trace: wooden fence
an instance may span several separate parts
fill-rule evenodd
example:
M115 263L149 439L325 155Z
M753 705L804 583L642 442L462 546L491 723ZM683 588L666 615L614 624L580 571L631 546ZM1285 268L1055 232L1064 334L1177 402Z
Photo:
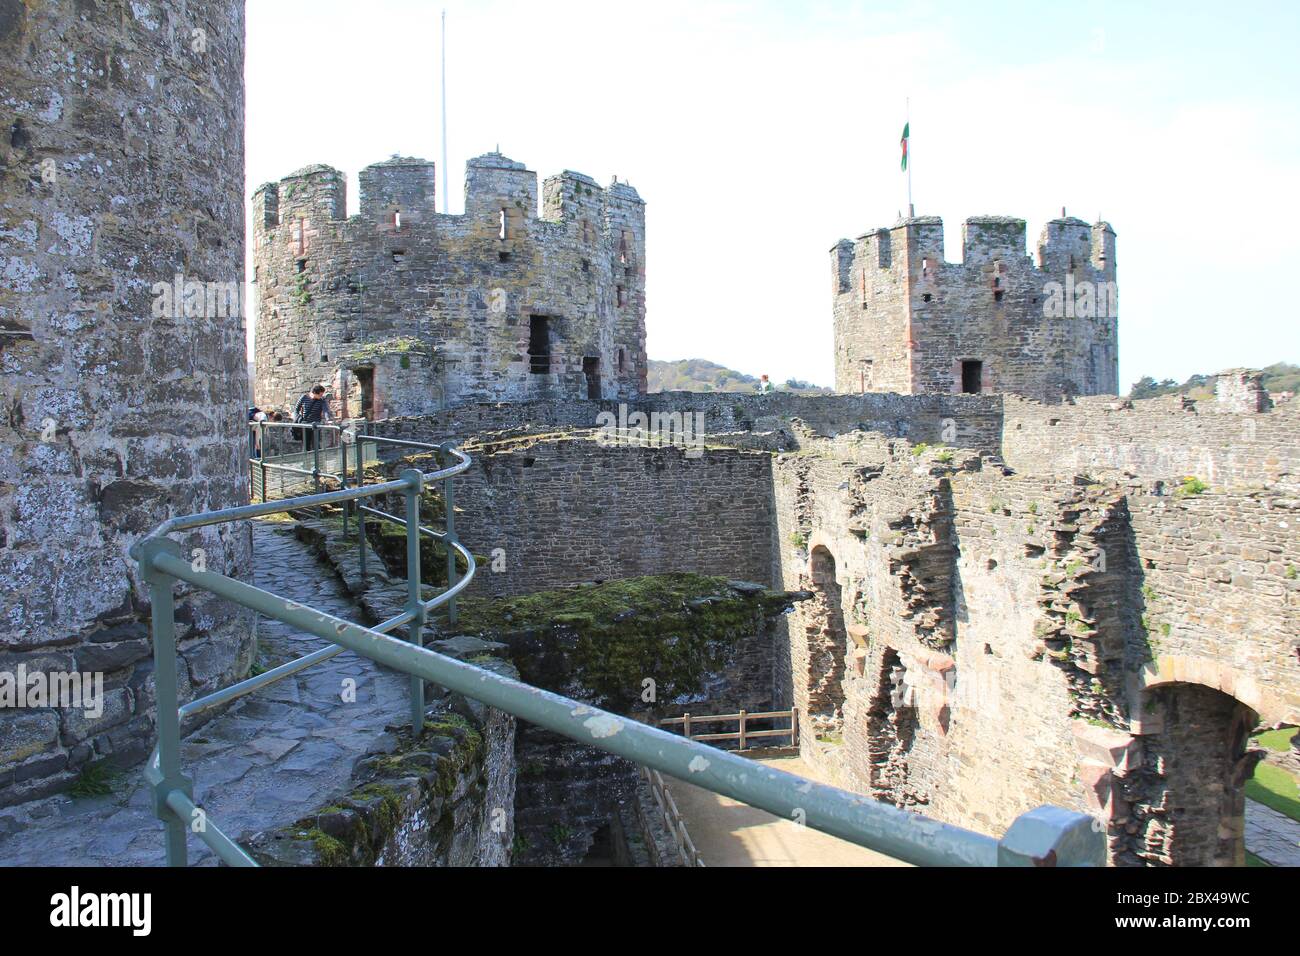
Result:
M704 863L688 832L686 825L671 794L665 786L661 772L642 766L642 771L650 787L652 795L677 848L680 857L684 866L693 867L705 867Z
M689 713L679 717L660 720L661 726L682 725L684 737L700 741L737 740L739 750L745 750L750 742L756 738L788 736L792 747L798 745L798 723L797 708L791 710L749 713L743 710L735 714L703 716L693 716ZM695 726L702 723L738 721L738 730L734 732L699 733L695 731ZM746 723L751 720L784 719L791 721L788 728L749 730Z

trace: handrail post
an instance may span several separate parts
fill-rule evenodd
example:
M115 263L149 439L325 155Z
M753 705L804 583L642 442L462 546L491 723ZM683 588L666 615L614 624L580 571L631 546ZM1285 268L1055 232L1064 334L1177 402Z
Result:
M799 745L798 734L799 733L798 714L797 708L791 707L791 747L796 749Z
M320 493L320 444L321 436L318 422L311 422L311 438L313 449L313 493ZM316 512L318 518L322 510L317 506Z
M691 717L689 713L685 713L683 716L683 729L684 735L687 739L691 739Z
M423 487L423 473L417 469L407 469L400 476L407 482L406 499L407 564L407 577L408 597L406 610L415 615L407 629L408 641L417 647L423 647L422 631L425 613L421 595L420 512L420 498ZM413 736L418 737L422 730L424 719L424 678L413 674L410 678L410 704Z
M263 504L267 499L266 481L267 477L266 457L267 453L266 436L266 425L264 421L258 423L259 437L258 435L259 447L259 452L258 457L259 463L261 491L261 498Z
M739 712L739 726L738 749L742 751L746 749L746 711L742 708Z
M155 696L160 778L153 786L152 793L154 814L164 823L167 865L181 868L187 864L186 838L188 821L182 820L167 804L167 796L177 789L192 799L192 782L180 772L180 737L177 683L177 654L174 613L173 578L158 571L153 564L154 557L162 553L179 558L182 550L177 542L156 537L142 543L139 564L142 576L149 586L154 659Z
M367 566L366 553L366 540L367 518L360 499L358 499L356 505L359 557L359 565L362 587L366 585ZM363 451L364 441L364 426L362 426L361 435L358 436L359 440L355 442L356 450L356 478L358 489L364 485L365 479Z
M348 486L348 443L347 438L349 431L341 430L339 434L339 440L338 455L340 463L340 480L342 489L346 490ZM342 508L342 527L344 538L348 535L349 518L352 502L344 501Z

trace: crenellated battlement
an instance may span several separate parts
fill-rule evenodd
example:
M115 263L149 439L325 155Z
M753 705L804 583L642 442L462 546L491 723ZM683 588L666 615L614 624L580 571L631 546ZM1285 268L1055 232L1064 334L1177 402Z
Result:
M539 209L537 175L523 164L494 151L468 160L465 181L465 214L453 216L436 211L436 164L423 158L395 156L359 171L359 219L382 227L432 225L438 220L499 219L504 211L508 226L539 218L549 222L586 222L591 233L640 215L645 203L633 186L616 180L604 188L588 175L568 169L545 179ZM346 221L347 187L345 174L330 166L317 164L296 171L276 182L265 183L253 193L255 230L270 231L299 217Z
M895 248L926 269L945 267L983 267L994 261L1017 262L1023 260L1041 272L1064 272L1087 265L1099 271L1113 271L1115 263L1115 233L1109 223L1101 222L1091 225L1074 217L1054 219L1045 224L1038 241L1036 261L1030 259L1027 249L1026 220L1005 216L982 215L969 217L963 222L961 259L947 259L942 218L931 216L905 218L891 227L882 227L860 235L853 242L842 238L832 248L837 274L864 265L868 268L890 269Z
M1065 215L1046 223L1039 238L1036 259L1027 252L1025 220L1006 216L971 216L963 223L960 261L950 261L945 253L943 220L933 216L914 216L836 244L831 251L834 298L837 390L854 392L890 390L904 392L1012 391L1046 400L1118 391L1115 233L1107 222L1089 223Z

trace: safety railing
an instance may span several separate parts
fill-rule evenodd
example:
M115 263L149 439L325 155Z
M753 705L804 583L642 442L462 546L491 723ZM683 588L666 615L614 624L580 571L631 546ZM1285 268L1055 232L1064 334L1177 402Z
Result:
M451 443L435 445L384 439L394 445L438 453L440 468L428 474L409 468L397 479L366 486L359 468L352 486L316 494L170 519L131 549L150 592L159 742L145 769L156 815L163 823L167 863L181 866L187 862L187 836L191 831L227 864L250 867L256 863L195 803L192 780L181 771L180 728L183 719L246 695L347 650L410 675L410 721L415 734L425 721L424 682L431 682L556 733L898 859L920 865L1098 865L1104 862L1104 841L1088 815L1053 807L1041 807L1019 816L1000 839L947 824L771 768L709 746L430 651L421 645L429 612L445 604L454 615L454 601L475 576L474 557L456 538L452 480L470 466L470 458ZM406 527L408 600L402 612L373 628L355 624L181 559L180 544L167 535L213 525L329 505L342 505L355 512L360 550L364 557L366 516L377 514ZM174 585L179 580L319 638L328 646L182 706L178 702ZM421 593L421 534L443 540L448 553L448 587L426 601ZM440 533L420 526L420 496L426 486L443 483L446 527ZM401 520L361 502L392 495L405 497L405 518ZM456 554L466 561L467 572L457 579ZM405 627L404 641L389 633Z
M365 422L327 423L302 423L261 421L248 423L250 475L250 499L264 502L274 497L291 497L306 491L320 492L323 478L331 478L345 486L352 449L360 436L373 447L373 440L364 439Z
M796 708L780 711L749 712L742 710L735 714L696 716L686 713L680 717L660 719L661 726L682 725L684 738L702 741L713 741L736 740L738 750L746 750L753 740L777 737L788 737L790 747L798 746L798 712ZM738 722L738 729L734 732L719 732L701 733L696 730L697 725L705 723L719 723ZM771 728L754 730L747 727L750 720L766 720L787 718L790 722L789 728Z
M689 833L685 822L671 793L665 785L662 775L658 771L648 767L642 767L642 773L648 784L652 798L672 838L682 865L689 867L704 867L705 864Z

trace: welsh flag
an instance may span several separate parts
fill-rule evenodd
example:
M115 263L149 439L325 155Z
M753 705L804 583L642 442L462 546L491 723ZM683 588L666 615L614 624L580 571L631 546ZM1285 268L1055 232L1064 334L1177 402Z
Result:
M901 170L906 171L908 160L908 148L910 132L910 122L905 124L902 134L901 141L901 148L902 152L901 161Z

